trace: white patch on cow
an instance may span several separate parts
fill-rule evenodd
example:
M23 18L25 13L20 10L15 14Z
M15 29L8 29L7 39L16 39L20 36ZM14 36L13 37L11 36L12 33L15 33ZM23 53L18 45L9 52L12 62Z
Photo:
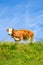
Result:
M12 28L7 29L9 30L8 34L11 35L12 35Z
M16 38L14 39L18 41L19 39L20 38Z

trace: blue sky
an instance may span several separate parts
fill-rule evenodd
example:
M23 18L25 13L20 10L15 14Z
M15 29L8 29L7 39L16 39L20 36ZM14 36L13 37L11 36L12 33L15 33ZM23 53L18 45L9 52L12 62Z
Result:
M12 28L13 27L15 29L25 29L32 30L35 34L36 40L38 40L43 39L43 0L0 0L0 41L14 41L9 35L8 37L8 33L6 31L7 28Z

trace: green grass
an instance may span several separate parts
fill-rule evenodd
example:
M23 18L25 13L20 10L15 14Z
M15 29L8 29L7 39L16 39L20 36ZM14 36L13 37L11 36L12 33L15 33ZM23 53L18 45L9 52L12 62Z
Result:
M43 42L39 42L32 44L33 43L27 44L22 43L20 44L21 43L8 42L0 42L0 65L43 65Z

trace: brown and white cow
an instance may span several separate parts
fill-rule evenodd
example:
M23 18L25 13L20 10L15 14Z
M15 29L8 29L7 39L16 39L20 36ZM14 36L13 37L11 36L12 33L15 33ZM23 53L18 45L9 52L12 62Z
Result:
M29 40L31 43L34 35L34 32L33 32L29 30L14 30L14 28L9 28L8 30L7 28L8 35L10 35L13 39L14 37L15 42L16 41L22 40L21 41L25 40Z

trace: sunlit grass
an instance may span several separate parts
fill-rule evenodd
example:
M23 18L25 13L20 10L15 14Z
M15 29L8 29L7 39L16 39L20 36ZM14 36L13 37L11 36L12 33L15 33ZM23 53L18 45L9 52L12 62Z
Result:
M27 43L27 44L21 43L7 42L0 42L0 65L43 65L43 42L37 42L33 44L34 43L29 43L31 44Z

